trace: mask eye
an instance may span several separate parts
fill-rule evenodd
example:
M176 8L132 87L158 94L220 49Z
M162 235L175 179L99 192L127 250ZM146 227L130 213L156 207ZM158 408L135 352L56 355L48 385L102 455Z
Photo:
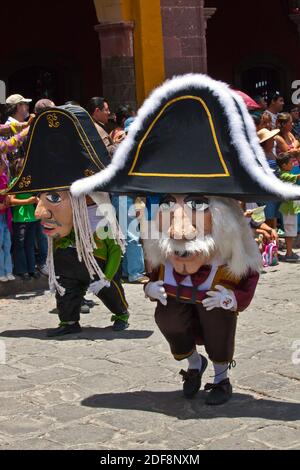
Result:
M160 211L170 211L175 205L176 204L175 201L169 200L165 200L167 201L163 201L159 206Z
M50 193L46 195L46 199L50 202L54 204L60 203L62 199L61 200L61 196L57 193Z
M98 225L102 226L100 227L107 226L108 224L108 222L105 216L101 215L102 216L96 216L98 217L97 221L98 219Z
M209 205L208 200L198 199L193 199L195 200L190 200L186 202L186 204L191 210L199 212L203 212L207 210L209 207Z

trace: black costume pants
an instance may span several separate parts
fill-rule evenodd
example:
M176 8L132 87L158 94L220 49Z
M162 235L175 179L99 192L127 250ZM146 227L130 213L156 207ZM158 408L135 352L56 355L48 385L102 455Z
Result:
M60 277L58 280L61 286L65 288L65 292L63 296L56 293L57 306L59 313L59 318L61 322L80 321L80 311L83 298L91 282L90 277L84 263L79 262L75 248L67 248L65 249L57 249L54 254L55 274ZM128 305L125 298L125 294L121 282L121 276L119 270L111 282L110 288L105 287L99 292L98 297L111 312L118 315L123 314L127 311ZM100 268L104 271L106 261L96 258Z

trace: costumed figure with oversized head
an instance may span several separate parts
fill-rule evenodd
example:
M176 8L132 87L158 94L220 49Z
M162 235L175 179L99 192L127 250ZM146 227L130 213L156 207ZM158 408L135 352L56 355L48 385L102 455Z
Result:
M121 281L119 269L122 255L122 241L115 230L117 225L108 194L102 192L73 197L69 191L71 184L79 178L101 172L110 162L106 149L98 134L88 113L82 107L69 105L45 110L36 117L31 126L24 165L18 178L8 190L9 194L33 193L38 195L39 199L35 213L36 217L41 220L42 229L48 237L48 263L50 288L56 292L57 307L60 321L59 327L48 331L48 336L59 336L82 331L79 322L82 301L87 289L96 294L113 314L113 328L117 331L128 327L128 307Z
M71 192L76 196L97 190L128 194L143 194L158 201L156 209L152 208L148 223L144 228L143 244L146 258L152 265L151 279L145 288L145 295L156 302L155 321L171 347L171 353L177 361L188 359L188 370L182 372L184 397L191 398L198 392L208 362L205 356L197 352L197 345L202 344L215 369L214 382L206 385L206 404L213 405L224 403L231 397L232 390L227 371L234 363L234 345L238 314L248 307L255 293L261 266L261 257L238 201L252 201L272 199L294 199L300 196L300 188L279 181L271 170L260 147L253 122L242 99L225 84L203 75L190 74L169 80L153 92L140 109L127 137L118 149L110 165L102 172L72 184Z

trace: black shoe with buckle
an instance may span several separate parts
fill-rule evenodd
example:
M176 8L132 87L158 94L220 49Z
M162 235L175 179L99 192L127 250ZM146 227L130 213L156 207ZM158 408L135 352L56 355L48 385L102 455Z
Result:
M51 329L46 332L47 337L57 337L67 335L67 334L71 334L80 333L82 330L80 325L78 321L72 324L60 324L58 328Z
M202 376L206 369L208 364L207 360L204 356L200 355L202 360L202 366L200 371L197 369L188 369L187 371L181 370L179 373L182 377L184 383L183 388L184 397L189 399L193 397L199 390L201 386L201 382Z
M213 406L220 405L225 403L231 398L232 394L232 387L228 378L227 378L216 384L212 384L210 383L206 384L204 390L209 392L206 398L205 403L205 404Z

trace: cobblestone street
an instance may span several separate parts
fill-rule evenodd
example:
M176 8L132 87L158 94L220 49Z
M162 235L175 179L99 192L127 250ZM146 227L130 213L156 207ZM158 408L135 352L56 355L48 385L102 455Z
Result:
M300 302L299 280L300 266L281 263L279 267L271 268L261 278L255 299L249 309L240 315L237 336L236 358L237 366L231 373L235 394L228 404L215 408L204 406L203 392L189 402L182 397L182 387L178 373L183 364L177 364L170 355L167 344L156 327L153 316L155 304L145 300L141 286L125 285L131 309L130 329L116 334L110 328L110 314L99 302L91 311L91 315L82 315L83 333L57 340L45 338L46 329L57 325L57 317L47 312L56 305L49 292L39 295L23 295L0 300L1 348L6 348L6 364L0 365L1 380L0 385L1 412L0 421L0 449L196 449L300 449L300 362L299 358L300 338L299 306ZM208 368L203 382L211 380L212 369Z

